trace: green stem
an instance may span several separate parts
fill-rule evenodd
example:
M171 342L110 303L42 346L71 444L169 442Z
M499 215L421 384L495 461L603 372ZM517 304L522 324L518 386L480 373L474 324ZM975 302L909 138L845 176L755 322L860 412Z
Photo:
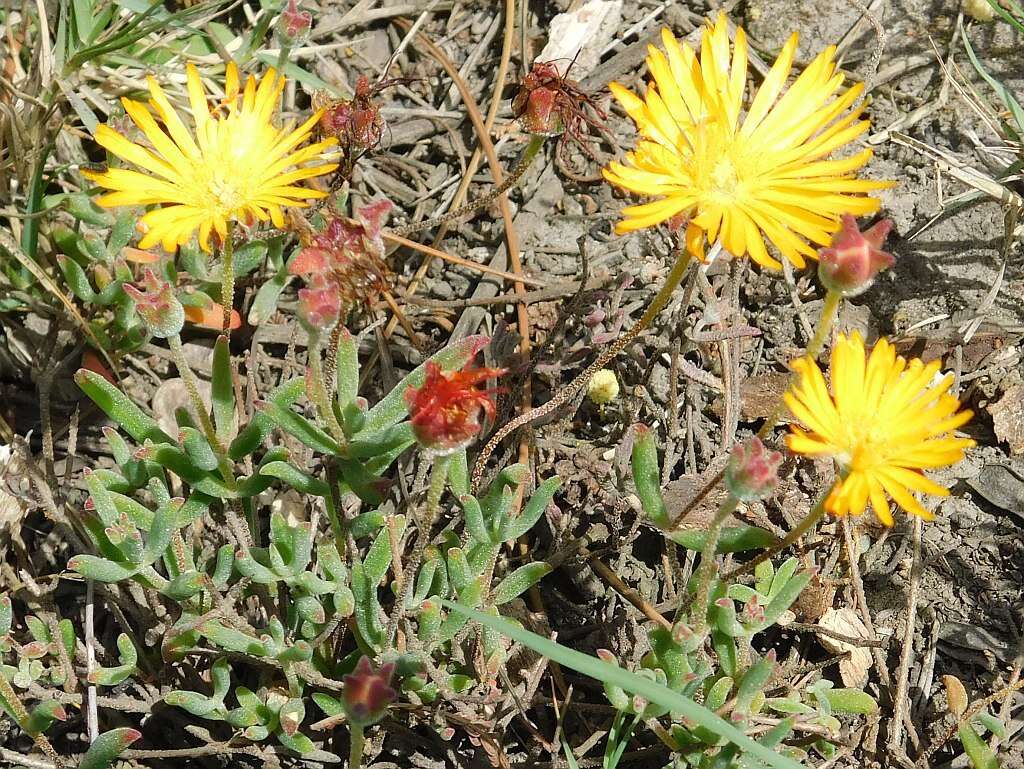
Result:
M781 541L763 551L755 558L741 565L724 575L723 580L730 580L743 573L752 572L759 565L768 560L794 543L805 534L822 518L825 511L825 504L835 485L835 483L824 492L810 511Z
M275 66L275 71L279 77L283 77L285 68L289 58L291 47L282 43L280 49Z
M350 748L348 769L360 769L362 762L365 746L364 726L350 722Z
M704 545L701 552L701 559L697 574L698 586L691 614L691 622L695 627L695 632L701 636L707 629L707 605L713 580L717 571L715 560L717 545L725 522L735 511L739 503L737 498L730 494L722 502L708 529Z
M235 280L233 258L233 222L228 222L226 235L222 248L222 277L221 292L223 333L230 339L231 327L231 314L233 309Z
M168 342L174 361L185 384L188 394L210 446L219 457L225 455L225 450L219 439L207 409L199 393L198 384L196 377L186 359L183 351L181 339L179 333L168 337Z
M321 340L318 335L311 338L308 358L312 383L311 393L323 420L332 436L344 445L348 441L332 407L332 400L329 396L321 357Z
M818 318L814 334L805 351L805 356L814 359L818 357L833 326L843 297L841 292L830 290L826 294L821 312ZM780 398L775 407L758 432L758 437L763 439L774 427L785 408L784 401ZM798 376L794 374L791 381L798 381Z
M447 483L449 466L453 455L442 455L435 458L431 467L431 476L423 513L419 520L419 529L415 548L410 561L403 569L404 579L400 595L389 620L386 637L387 647L393 643L398 624L405 612L408 600L427 547L430 543L432 531L439 507L441 497Z

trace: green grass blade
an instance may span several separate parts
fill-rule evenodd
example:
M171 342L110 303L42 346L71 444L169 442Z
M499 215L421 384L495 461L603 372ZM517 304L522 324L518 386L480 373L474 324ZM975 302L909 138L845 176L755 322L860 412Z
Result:
M560 664L583 674L636 694L680 714L701 726L725 738L741 749L776 769L802 769L799 764L754 741L716 714L676 692L617 666L563 646L502 619L444 600L443 605L448 609L457 611L518 642Z
M1024 131L1024 109L1008 89L999 81L986 72L977 58L968 38L964 33L963 38L965 49L976 71L993 89L1000 100L1012 115L1017 127L1017 136L1011 137L1019 141Z
M1005 8L999 0L987 0L992 8L1005 20L1020 31L1024 32L1024 21L1015 17ZM1024 11L1018 3L1011 2L1006 3L1017 12L1024 20Z

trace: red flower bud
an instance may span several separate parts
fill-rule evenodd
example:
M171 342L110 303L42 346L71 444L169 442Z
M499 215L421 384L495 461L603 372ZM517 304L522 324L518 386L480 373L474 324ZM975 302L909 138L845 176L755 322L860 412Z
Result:
M394 663L385 664L374 670L368 657L362 656L353 671L343 677L344 688L342 694L342 703L346 714L350 722L364 726L374 724L383 718L389 705L397 699L397 692L390 686L395 667Z
M845 296L854 296L869 288L874 278L881 270L891 267L895 260L892 254L880 249L894 224L888 219L880 221L864 232L859 232L855 218L847 213L842 218L842 226L829 247L819 250L819 277L827 289L840 292Z
M421 446L439 455L450 454L468 445L481 430L481 411L493 419L496 412L492 398L496 390L478 390L476 384L505 373L505 369L475 368L467 367L460 371L443 372L437 363L428 361L423 385L419 388L409 387L405 394L414 434Z
M774 489L778 482L777 472L782 460L782 453L775 451L768 451L759 438L755 437L734 447L725 471L725 481L730 494L739 500L750 501L765 497Z
M275 29L275 33L281 45L292 47L302 44L308 39L313 19L310 11L300 10L296 0L289 0L286 7L279 16Z
M144 290L129 284L124 284L124 290L134 302L136 310L151 334L156 337L165 338L179 334L184 324L185 316L184 308L175 295L170 283L157 277L152 270L146 269L143 279Z

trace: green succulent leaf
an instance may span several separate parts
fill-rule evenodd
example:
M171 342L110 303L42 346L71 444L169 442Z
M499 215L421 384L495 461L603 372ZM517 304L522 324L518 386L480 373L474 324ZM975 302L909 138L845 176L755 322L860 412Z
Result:
M99 735L90 746L78 765L78 769L108 769L116 758L133 743L143 736L138 730L130 728L118 728Z
M751 756L775 769L801 769L796 762L755 741L710 710L656 682L554 642L515 625L502 618L491 616L445 600L445 606L489 627L562 665L600 681L606 682L638 695L671 711L676 712L729 741Z
M99 374L85 369L80 369L75 376L76 383L110 418L118 424L140 445L147 440L157 443L173 443L172 439L161 430L154 419L144 414L133 401Z
M499 606L517 597L527 590L552 571L551 566L545 562L535 562L523 565L504 578L498 585L493 594L493 601L495 605Z

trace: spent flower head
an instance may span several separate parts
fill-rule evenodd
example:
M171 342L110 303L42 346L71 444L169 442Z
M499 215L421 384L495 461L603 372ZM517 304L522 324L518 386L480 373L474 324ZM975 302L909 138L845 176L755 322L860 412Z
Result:
M271 221L276 228L284 227L283 207L303 207L312 199L325 197L326 193L298 185L303 180L327 174L337 167L325 161L324 153L335 143L331 138L296 149L308 139L321 114L316 113L296 128L291 122L278 129L273 123L284 81L272 68L259 81L251 75L242 89L236 64L228 63L224 88L226 97L212 112L197 69L189 63L186 77L193 127L189 129L154 78L147 78L151 97L148 106L126 98L122 101L129 116L150 144L135 143L106 124L96 128L95 139L101 146L139 169L111 168L103 172L83 171L85 176L110 191L96 200L103 206L155 206L140 219L146 231L139 245L143 250L161 243L168 252L188 242L198 231L200 247L210 252L210 235L215 232L223 240L227 235L229 222L251 223Z
M737 499L744 501L751 501L764 498L774 490L778 483L778 470L783 458L780 452L768 450L757 436L736 445L733 449L725 470L725 483L730 494Z
M160 338L167 338L179 334L184 325L185 311L181 303L176 296L170 282L159 278L151 269L146 269L143 275L141 288L128 284L123 284L124 291L133 300L136 310L146 327L153 336Z
M835 46L828 47L812 60L788 89L786 83L796 55L797 35L793 33L753 98L744 99L747 79L748 44L744 30L737 28L732 46L724 13L705 28L698 57L688 44L680 44L668 29L662 30L663 51L651 45L647 61L652 80L643 99L615 82L609 88L637 126L641 140L623 163L613 162L603 172L608 181L631 192L656 198L652 202L626 207L616 229L622 233L650 227L682 215L687 219L685 238L689 252L703 259L705 243L717 240L734 256L748 255L759 264L776 269L782 265L767 252L767 240L798 268L817 254L811 243L827 246L844 213L868 214L878 210L879 202L864 193L891 186L890 182L859 179L855 173L871 158L870 148L837 160L827 158L869 129L868 120L858 120L864 105L854 106L864 90L860 82L841 92L844 76L837 71Z
M311 288L306 288L298 290L298 317L303 326L312 337L316 337L328 334L337 324L340 317L342 306L340 293L336 284L325 281L320 284Z
M891 220L883 219L864 232L860 231L853 215L844 214L841 229L834 237L830 246L819 250L818 275L826 289L838 291L848 297L855 296L868 289L878 272L893 266L895 259L893 255L880 249L893 226Z
M925 476L922 471L951 465L961 460L973 440L953 436L953 432L971 419L972 411L962 410L958 398L947 393L954 379L949 374L935 382L940 366L939 360L926 364L918 359L904 360L887 340L881 338L868 355L860 334L839 335L831 354L830 391L816 362L810 358L798 359L791 364L799 379L784 395L785 403L802 426L793 424L786 444L795 453L833 458L839 465L840 477L826 501L825 510L838 515L864 513L869 503L882 524L893 525L888 499L892 498L903 510L928 520L934 516L914 497L914 492L948 497L949 490Z
M364 74L357 78L353 99L332 99L324 92L315 92L313 102L322 114L319 123L320 133L337 141L342 157L341 172L342 178L349 178L355 163L361 156L377 147L384 135L385 123L378 105L372 97L384 85L373 86Z
M388 706L397 699L397 691L390 685L396 667L394 663L385 663L375 670L368 657L363 656L359 660L353 672L343 677L342 704L349 721L360 726L367 726L379 722L386 713Z
M468 445L481 431L481 413L493 418L496 412L493 397L497 390L480 390L477 384L505 373L505 369L475 368L468 366L460 371L444 372L436 362L427 361L424 382L420 388L410 387L406 390L405 399L409 410L413 432L419 444L436 455L450 454Z
M390 272L384 259L384 246L381 230L383 223L393 206L389 200L379 200L357 209L353 218L331 213L322 231L313 233L303 221L300 227L300 239L304 247L289 264L289 273L303 277L310 288L323 288L329 284L336 289L342 317L356 303L370 304L387 287Z

